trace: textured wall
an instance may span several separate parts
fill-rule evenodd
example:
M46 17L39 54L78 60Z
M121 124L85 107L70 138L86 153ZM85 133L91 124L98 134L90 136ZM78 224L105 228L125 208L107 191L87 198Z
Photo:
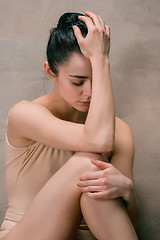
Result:
M133 0L111 0L85 0L77 1L61 0L57 1L51 0L39 0L35 1L27 0L1 0L0 3L0 222L2 221L5 211L4 170L4 150L5 128L7 113L10 107L17 102L23 99L33 99L46 92L51 87L45 80L43 69L43 63L45 59L45 49L47 42L50 28L53 27L62 13L68 11L74 11L83 12L87 10L95 12L104 18L106 22L111 28L111 51L110 55L113 84L117 115L126 121L131 127L135 136L136 149L134 171L137 195L139 200L141 211L140 221L138 231L139 239L146 240L156 240L160 239L160 232L159 228L160 222L160 191L159 187L160 177L159 173L160 167L159 159L160 157L160 129L158 125L160 116L160 78L160 39L160 0Z

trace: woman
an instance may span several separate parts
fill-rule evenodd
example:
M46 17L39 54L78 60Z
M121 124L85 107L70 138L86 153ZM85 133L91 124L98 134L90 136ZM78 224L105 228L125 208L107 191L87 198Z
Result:
M87 239L137 239L133 226L137 224L138 209L133 186L133 178L132 174L134 147L133 140L130 128L121 120L114 117L114 107L109 64L109 51L110 33L109 28L100 17L90 12L85 12L85 15L76 13L66 13L60 17L57 27L52 30L47 48L47 60L44 64L44 69L47 77L54 82L54 88L51 92L32 101L23 100L11 108L8 117L6 144L6 182L8 203L5 218L2 225L0 239L11 240L36 240ZM87 224L82 220L83 216Z

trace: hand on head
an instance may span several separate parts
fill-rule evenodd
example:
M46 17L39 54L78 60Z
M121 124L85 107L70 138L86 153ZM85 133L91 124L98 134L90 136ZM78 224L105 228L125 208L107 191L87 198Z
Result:
M86 37L84 38L81 33L81 31L77 26L73 26L74 33L76 37L78 43L80 47L82 54L86 57L90 59L93 55L97 57L105 56L109 54L110 42L110 30L109 26L105 25L105 23L103 19L95 14L91 12L85 11L86 16L78 16L78 19L84 22L85 22L86 25L88 29L88 33Z

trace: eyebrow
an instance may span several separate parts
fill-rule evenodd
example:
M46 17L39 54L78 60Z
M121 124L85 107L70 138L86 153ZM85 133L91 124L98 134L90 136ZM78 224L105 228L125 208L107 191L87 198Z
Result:
M68 75L71 77L83 79L89 78L87 76L77 75Z

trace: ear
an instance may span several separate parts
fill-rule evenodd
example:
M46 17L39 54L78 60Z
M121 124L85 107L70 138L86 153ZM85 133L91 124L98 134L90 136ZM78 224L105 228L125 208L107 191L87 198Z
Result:
M56 74L54 74L51 70L47 61L45 61L44 64L44 71L48 79L54 82L55 80Z

